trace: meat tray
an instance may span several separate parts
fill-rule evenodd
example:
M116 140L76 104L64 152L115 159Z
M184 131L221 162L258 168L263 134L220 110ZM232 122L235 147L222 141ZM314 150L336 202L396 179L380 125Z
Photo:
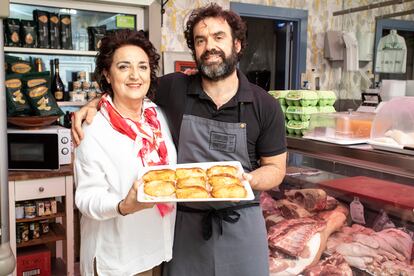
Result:
M189 168L198 167L206 170L211 167L217 165L229 165L238 168L238 176L247 192L247 196L244 198L183 198L179 199L175 197L175 194L165 197L156 197L148 195L144 192L144 184L139 185L137 199L140 202L152 203L167 202L200 202L223 201L246 201L253 200L255 197L249 182L242 179L243 168L240 162L236 161L224 161L222 162L211 162L189 163L182 164L166 165L146 167L139 173L139 180L147 172L153 170L166 169ZM207 189L210 189L209 184L207 184Z

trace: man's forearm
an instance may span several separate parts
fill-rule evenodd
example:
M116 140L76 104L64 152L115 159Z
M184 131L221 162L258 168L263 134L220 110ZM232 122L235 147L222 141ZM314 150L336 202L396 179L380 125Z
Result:
M265 190L269 190L276 187L280 185L285 175L285 170L280 168L273 164L269 164L260 167L250 173L253 177L250 184L254 190L264 191Z

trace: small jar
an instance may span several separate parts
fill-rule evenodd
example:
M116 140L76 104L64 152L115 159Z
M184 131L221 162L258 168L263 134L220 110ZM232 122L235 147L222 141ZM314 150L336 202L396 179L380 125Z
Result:
M51 205L50 200L45 200L44 203L44 215L51 215L52 213L51 209Z
M23 240L23 233L25 229L25 226L27 229L27 225L24 223L17 223L16 226L16 242L17 244L22 242Z
M29 225L29 235L31 239L36 239L40 238L40 227L39 222L31 222Z
M27 223L18 223L18 225L19 231L18 231L21 236L21 242L25 242L29 241L29 227Z
M27 201L26 203L25 201L24 208L25 218L35 218L36 216L36 206L33 202L29 201Z
M38 201L36 201L36 213L38 217L46 215L44 213L44 202L40 200Z
M41 234L45 234L49 233L49 221L47 220L43 220L39 222L40 226L40 230Z
M50 198L51 212L52 214L56 214L58 212L57 209L57 203L56 199L52 198L51 200Z
M15 218L18 219L23 219L25 216L24 209L24 205L21 203L16 203L15 208Z

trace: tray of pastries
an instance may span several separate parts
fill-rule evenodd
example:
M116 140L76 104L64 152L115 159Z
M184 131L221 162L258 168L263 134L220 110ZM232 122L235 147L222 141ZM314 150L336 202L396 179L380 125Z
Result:
M213 162L191 163L171 165L153 166L144 168L140 176L142 183L139 187L138 194L138 201L143 202L189 202L212 201L231 201L254 200L254 195L249 182L242 178L243 169L240 162L236 161L226 161L222 162Z

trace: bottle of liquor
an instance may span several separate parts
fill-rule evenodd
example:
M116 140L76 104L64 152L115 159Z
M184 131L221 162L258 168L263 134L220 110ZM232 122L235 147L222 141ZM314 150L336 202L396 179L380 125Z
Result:
M57 102L58 101L63 101L64 99L64 92L65 90L64 85L60 77L59 72L59 59L55 59L54 62L55 69L54 72L54 76L52 82L52 92Z
M42 60L41 58L36 58L35 61L36 68L36 72L41 72L43 71Z

